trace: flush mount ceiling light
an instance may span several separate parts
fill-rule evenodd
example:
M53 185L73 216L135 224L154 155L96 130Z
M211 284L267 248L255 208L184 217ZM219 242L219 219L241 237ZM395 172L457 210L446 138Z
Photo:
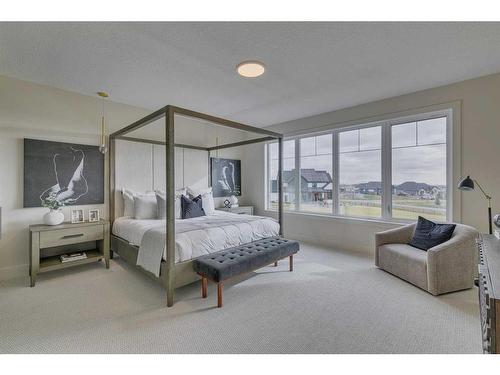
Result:
M262 63L258 61L253 60L251 61L244 61L237 65L237 70L238 74L244 77L249 78L253 78L257 77L261 75L265 72L265 65Z

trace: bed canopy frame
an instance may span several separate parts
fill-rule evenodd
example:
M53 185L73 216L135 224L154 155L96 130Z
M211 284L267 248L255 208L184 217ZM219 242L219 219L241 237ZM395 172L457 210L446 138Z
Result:
M282 171L283 135L275 132L198 112L170 105L168 105L113 133L109 137L109 194L110 204L109 209L111 225L115 218L116 195L115 190L116 141L119 140L160 145L164 145L166 149L166 215L166 261L162 263L160 280L167 290L167 307L173 306L174 300L174 292L175 288L191 283L199 279L192 269L192 260L178 263L175 262L175 148L183 148L207 151L210 161L210 152L218 150L273 140L278 140L278 174L277 178L278 192L278 219L280 226L280 235L283 235L283 200ZM218 144L214 146L205 146L175 143L175 119L176 115L197 119L216 125L261 135L257 138L222 144ZM129 134L163 118L165 119L165 140L138 138ZM136 259L138 248L127 243L118 237L112 235L112 249L131 263ZM147 273L155 278L152 274Z

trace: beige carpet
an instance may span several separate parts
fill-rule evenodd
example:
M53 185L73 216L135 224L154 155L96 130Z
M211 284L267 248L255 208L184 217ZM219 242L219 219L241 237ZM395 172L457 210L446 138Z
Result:
M111 262L111 270L106 270L101 263L41 275L35 288L26 288L27 280L15 280L0 284L0 352L5 353L480 353L481 347L476 289L434 297L389 274L375 268L372 259L360 254L345 253L304 244L296 259L294 272L288 272L284 260L277 268L267 267L225 289L225 307L216 309L214 284L209 284L209 298L204 300L199 297L199 283L178 290L174 307L167 310L164 290L159 285L117 259Z

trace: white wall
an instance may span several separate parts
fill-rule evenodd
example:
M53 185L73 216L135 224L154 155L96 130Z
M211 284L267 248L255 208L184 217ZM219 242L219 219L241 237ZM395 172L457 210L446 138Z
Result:
M2 207L2 234L0 240L0 280L28 274L28 248L29 242L28 225L42 222L42 216L48 210L44 208L23 208L23 138L29 138L96 145L99 143L101 101L96 97L79 94L11 78L0 76L0 207ZM205 152L185 150L185 177L182 173L182 150L176 150L176 185L198 181L203 185L208 185L208 160ZM129 157L129 165L138 165L129 181L122 180L123 185L140 190L146 181L151 182L152 147L146 144L127 142L122 143L128 143L128 152L121 154ZM106 108L109 132L115 131L150 113L152 111L107 101ZM164 187L164 153L159 146L155 146L154 185L158 188ZM105 204L94 206L80 206L85 210L98 208L103 218L108 218L107 157L105 167ZM239 149L219 150L219 157L240 158L241 154ZM71 207L67 207L63 209L67 221ZM223 199L217 199L216 204L222 205ZM104 87L96 87L97 92ZM205 174L200 176L202 170Z
M28 265L28 247L29 243L28 226L35 223L40 223L47 208L23 208L23 138L29 138L97 145L99 141L101 104L98 99L49 87L0 76L0 207L2 207L2 235L0 239L0 280L19 275L27 275ZM108 120L111 129L117 129L145 115L151 111L110 102L107 104ZM92 208L99 208L102 217L107 218L107 204L95 206L80 206L86 211ZM70 207L65 207L63 211L67 220L69 220ZM107 184L105 190L105 202L107 203Z
M123 216L123 204L121 192L124 187L133 191L140 192L152 191L156 189L166 190L166 163L165 146L117 140L116 145L115 193L116 199L115 213L116 217ZM206 188L209 184L208 152L204 151L180 148L175 148L175 185L176 189L188 186L199 188Z
M455 116L461 126L460 132L454 140L454 146L457 151L453 159L454 165L461 167L455 171L453 191L455 195L453 217L484 232L488 230L486 218L487 204L478 191L470 192L461 192L455 187L460 176L469 174L480 181L493 197L492 205L494 213L500 211L500 164L497 157L500 141L500 74L488 76L379 101L280 124L274 125L270 129L290 135L344 126L353 122L367 122L390 114L396 115L403 113L443 106L456 106L457 110ZM397 224L328 217L315 217L310 215L289 213L285 215L285 234L290 237L315 242L346 249L373 252L373 236L375 232L396 226ZM245 180L253 182L254 189L248 199L255 202L259 214L274 215L265 211L264 145L253 145L246 147L244 159L246 165L251 168L244 168Z

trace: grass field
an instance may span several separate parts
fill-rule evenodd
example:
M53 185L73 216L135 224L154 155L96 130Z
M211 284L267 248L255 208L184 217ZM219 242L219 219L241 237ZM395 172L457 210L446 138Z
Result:
M409 198L398 199L393 202L396 205L405 205L405 209L397 208L393 208L392 214L394 219L403 219L410 220L417 219L419 215L431 220L442 221L446 221L445 206L445 201L442 201L440 206L436 206L434 200L424 200ZM357 205L351 201L342 201L341 201L340 214L342 216L373 218L381 218L381 208L376 206L377 203L373 202L374 206ZM300 211L302 212L332 215L332 209L331 204L327 206L311 202L306 203L302 201ZM444 213L428 212L418 212L419 208L442 209ZM296 205L289 203L284 203L284 210L293 210ZM380 196L368 196L367 201L373 201L377 198L379 200ZM277 209L277 204L273 203L272 206L273 209ZM415 211L412 210L412 206L415 207Z
M435 200L421 199L412 199L410 198L402 199L399 197L395 198L397 199L393 199L393 204L409 205L419 207L445 208L446 206L446 202L445 200L441 200L441 204L439 206L435 204Z
M346 216L363 217L380 218L381 214L381 209L378 207L354 206L345 206L345 211L344 215ZM417 219L419 215L424 217L430 220L443 221L446 219L445 215L427 214L420 213L403 210L393 209L393 218L400 219Z

